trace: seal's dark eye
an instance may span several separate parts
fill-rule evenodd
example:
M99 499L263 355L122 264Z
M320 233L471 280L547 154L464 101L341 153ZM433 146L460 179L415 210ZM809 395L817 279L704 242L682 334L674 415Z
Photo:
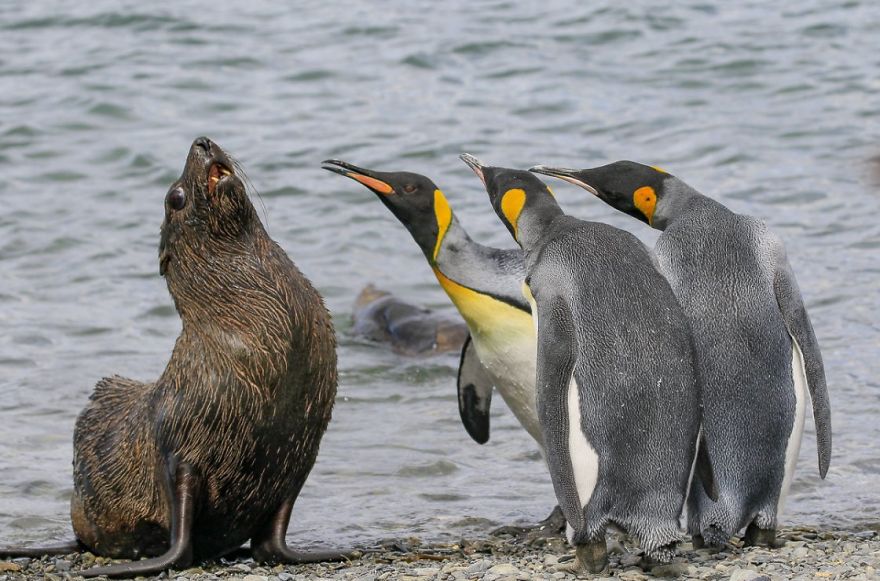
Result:
M184 207L186 200L186 194L182 188L179 187L172 190L167 194L166 201L167 205L173 210L178 211Z
M408 193L412 193L416 191L417 187L413 184L406 184L403 188L404 192Z

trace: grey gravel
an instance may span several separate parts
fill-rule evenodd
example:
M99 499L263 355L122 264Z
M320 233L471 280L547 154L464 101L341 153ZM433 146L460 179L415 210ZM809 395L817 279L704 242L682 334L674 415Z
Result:
M562 538L519 537L481 539L451 543L423 544L415 538L385 542L384 549L350 562L269 567L248 561L211 563L164 574L160 578L188 581L473 581L575 580L575 574L558 570L560 562L570 563L573 552ZM657 565L645 562L640 551L624 538L610 538L609 545L619 543L624 552L611 555L609 571L593 578L626 581L644 581L661 578L689 579L709 581L870 581L880 579L880 537L873 531L826 531L803 527L782 530L780 536L787 543L779 549L743 548L737 540L721 552L708 549L693 550L691 543L683 542L680 555L673 563ZM15 581L40 578L51 581L82 578L75 572L110 562L87 553L39 559L21 558L0 562L0 581Z

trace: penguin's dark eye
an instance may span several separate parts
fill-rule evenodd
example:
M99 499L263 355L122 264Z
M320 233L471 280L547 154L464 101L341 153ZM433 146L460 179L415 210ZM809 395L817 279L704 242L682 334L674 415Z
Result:
M404 192L408 193L412 193L416 191L417 187L413 184L406 184L403 188Z
M186 202L186 194L182 188L178 187L169 192L166 197L166 202L169 208L173 210L178 211L182 209Z

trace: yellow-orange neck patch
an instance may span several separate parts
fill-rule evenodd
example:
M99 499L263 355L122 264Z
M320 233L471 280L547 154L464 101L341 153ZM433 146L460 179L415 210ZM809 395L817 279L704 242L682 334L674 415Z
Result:
M450 205L442 192L438 188L434 193L434 209L438 232L433 253L433 260L436 261L438 255L441 247L442 242L447 232L452 220L452 213Z
M653 216L655 210L657 198L655 191L651 186L645 186L637 189L633 194L633 201L634 205L646 218L649 224L652 224Z
M368 187L374 190L387 195L393 193L393 188L388 184L380 180L356 173L349 173L348 176Z
M520 215L525 204L526 198L526 192L522 189L516 188L511 189L504 193L501 202L502 213L510 224L513 229L515 238L518 238L518 227L517 222Z

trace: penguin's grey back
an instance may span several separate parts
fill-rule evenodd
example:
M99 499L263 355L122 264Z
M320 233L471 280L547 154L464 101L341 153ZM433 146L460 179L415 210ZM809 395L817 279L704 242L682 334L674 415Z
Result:
M658 240L656 248L658 259L690 321L698 351L704 401L704 428L718 483L736 483L718 491L731 514L741 514L742 522L728 524L735 530L746 524L759 512L776 512L788 437L795 419L796 400L793 383L791 339L779 309L773 286L775 249L782 245L760 220L734 213L708 198L703 198L698 205L668 227Z
M648 547L665 544L675 537L696 447L700 419L698 382L696 378L693 348L686 319L668 283L658 270L649 250L631 234L604 224L585 222L566 216L556 219L545 237L549 240L536 255L528 257L530 284L536 295L563 294L572 312L573 323L577 331L575 378L580 396L581 426L599 457L599 475L584 516L588 536L612 523L622 526Z

